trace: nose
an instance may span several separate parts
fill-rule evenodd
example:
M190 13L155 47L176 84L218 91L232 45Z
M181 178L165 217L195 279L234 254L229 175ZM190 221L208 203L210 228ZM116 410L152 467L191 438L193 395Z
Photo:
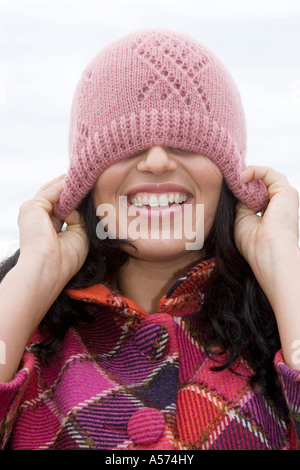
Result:
M171 156L167 148L158 146L154 146L147 150L142 159L140 159L137 165L137 169L142 172L150 172L157 176L162 174L165 172L172 171L176 170L177 166L176 160Z

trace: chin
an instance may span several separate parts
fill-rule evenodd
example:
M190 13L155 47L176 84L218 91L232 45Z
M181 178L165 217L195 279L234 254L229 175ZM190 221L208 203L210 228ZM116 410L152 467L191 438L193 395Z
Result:
M127 246L123 248L127 253L137 258L147 260L165 260L185 256L190 256L191 250L186 250L186 243L188 243L188 240L175 240L165 239L167 240L160 239L156 240L150 239L147 240L140 239L130 242L135 246L136 250L134 248Z

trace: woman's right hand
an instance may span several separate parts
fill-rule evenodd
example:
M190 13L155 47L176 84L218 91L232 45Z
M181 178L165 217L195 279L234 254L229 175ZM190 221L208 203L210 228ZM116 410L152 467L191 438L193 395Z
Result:
M83 264L86 258L88 251L88 242L86 234L80 222L80 216L78 212L74 210L63 222L52 215L54 204L58 201L63 187L64 175L61 175L43 186L33 198L22 204L20 208L18 221L20 237L20 258L26 258L29 263L34 259L43 264L44 272L48 277L49 287L53 283L59 283L62 289L69 280L73 277ZM64 221L66 225L66 230L60 231Z
M42 187L34 197L21 205L18 220L20 236L20 254L17 264L6 274L0 285L0 340L5 346L5 361L0 364L0 382L10 381L18 369L25 347L44 316L69 281L81 267L85 260L88 250L88 240L80 221L80 214L75 210L63 221L67 224L66 231L61 231L63 222L54 217L52 213L54 204L58 201L63 187L64 176L60 176Z

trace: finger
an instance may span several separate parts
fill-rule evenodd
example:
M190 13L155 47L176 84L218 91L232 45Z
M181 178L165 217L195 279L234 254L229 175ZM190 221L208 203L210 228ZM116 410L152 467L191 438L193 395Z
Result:
M244 184L252 180L262 180L268 189L272 184L279 182L284 184L288 184L288 178L283 174L278 172L271 167L265 166L251 165L246 168L242 174L242 180Z
M64 180L62 179L47 185L45 185L43 190L41 189L32 200L36 202L41 203L46 208L49 213L52 211L54 204L58 201L63 188Z
M235 226L240 223L240 222L246 218L252 217L250 218L253 220L257 219L259 220L260 219L260 215L248 207L248 206L241 202L238 202L236 207L236 211Z
M36 193L38 194L46 190L54 184L56 184L58 182L64 181L66 174L62 174L57 177L49 181L39 188L38 192Z
M53 180L45 185L44 184L44 189L39 191L34 197L27 201L21 204L19 210L19 214L18 221L20 221L22 216L30 211L33 215L33 213L37 214L37 212L31 212L34 211L39 210L45 211L51 219L56 232L60 232L63 222L53 215L53 210L54 204L58 201L63 188L64 179L58 177ZM38 212L40 218L41 213Z
M67 232L73 232L80 233L83 239L87 242L88 240L86 232L85 232L80 213L76 210L74 210L66 217L65 221L66 225L65 230Z
M274 217L275 212L277 217L281 217L284 222L285 227L291 226L296 232L298 238L299 232L298 226L299 224L299 193L294 187L290 185L286 176L270 167L262 166L256 166L252 165L243 172L243 177L245 182L249 181L252 179L261 179L267 187L270 198L270 202L268 206L265 210L262 215L269 214Z
M78 211L74 210L64 219L66 220L63 221L52 215L51 218L54 227L57 233L61 232L62 231L66 231L76 229L81 226L82 228L81 217Z
M66 223L66 227L67 229L74 225L82 224L81 223L81 218L80 214L77 210L73 210L70 214L68 214L64 221Z

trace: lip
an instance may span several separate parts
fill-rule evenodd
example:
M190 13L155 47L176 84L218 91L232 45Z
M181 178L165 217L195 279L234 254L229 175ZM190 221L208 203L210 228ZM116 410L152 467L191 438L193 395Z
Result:
M130 197L138 193L143 192L153 193L153 194L157 193L161 193L161 194L170 192L185 193L189 195L189 196L193 196L191 192L186 188L182 186L176 184L170 183L145 183L147 184L142 184L130 189L129 191L125 193L125 196Z

